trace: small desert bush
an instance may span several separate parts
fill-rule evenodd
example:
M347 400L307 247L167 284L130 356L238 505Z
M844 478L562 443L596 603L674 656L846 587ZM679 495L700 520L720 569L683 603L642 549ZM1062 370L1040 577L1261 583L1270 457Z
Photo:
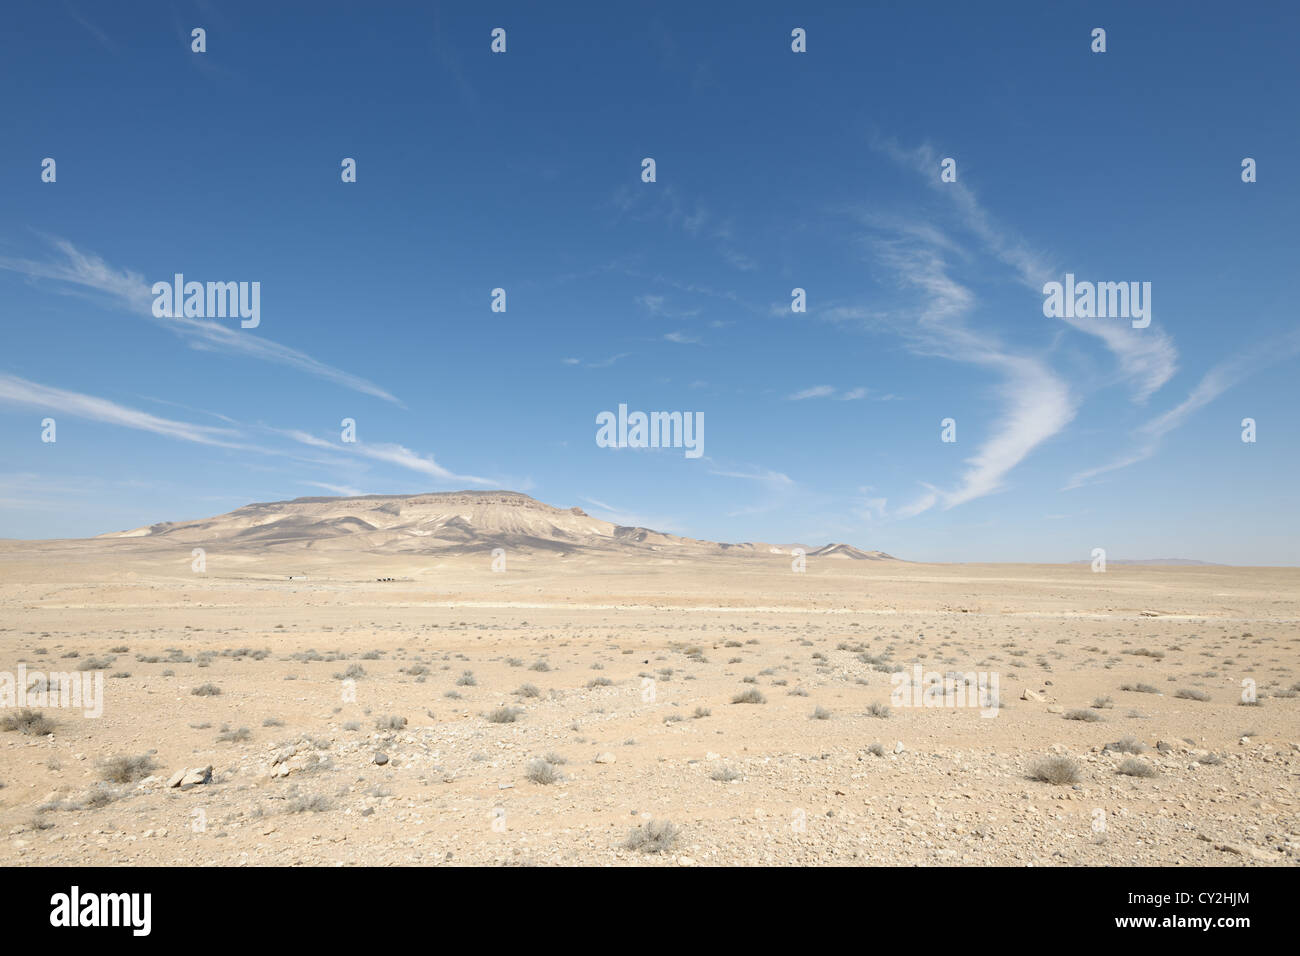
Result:
M818 704L810 716L810 719L819 720L829 720L832 715L830 711Z
M1125 736L1115 743L1110 745L1109 749L1122 753L1129 754L1143 754L1149 749L1144 743L1131 736Z
M526 778L532 782L543 785L548 785L559 781L562 777L556 766L546 759L537 758L527 764L525 774Z
M733 696L731 703L736 704L761 704L766 703L766 699L762 693L756 688L749 688Z
M150 775L156 768L156 764L151 756L146 755L138 756L119 756L111 758L104 762L100 769L101 776L104 781L114 783L128 783L142 779Z
M711 716L711 710L701 706L697 706L692 715L692 719L699 719Z
M1204 702L1211 699L1209 694L1199 690L1183 688L1175 691L1174 697L1182 699L1186 699Z
M332 808L332 801L326 795L317 794L315 795L300 795L289 800L285 806L285 813L292 814L306 812L326 812Z
M516 722L524 711L518 708L505 706L496 708L487 715L487 721L494 723L509 723Z
M1055 756L1040 759L1031 767L1030 776L1034 779L1039 781L1057 785L1074 784L1080 779L1080 772L1078 764L1071 759L1063 756Z
M1156 776L1158 771L1150 763L1136 758L1130 757L1122 762L1116 771L1122 775L1147 778Z
M672 822L651 820L630 832L623 845L625 849L649 853L663 853L671 849L679 837L680 830Z
M14 713L6 713L0 720L0 729L6 732L17 731L27 735L42 736L52 733L56 726L55 722L44 716L42 712L33 710L29 708L23 708Z
M191 694L197 696L217 696L222 694L221 688L214 684L210 683L205 683L192 689Z
M885 749L880 742L875 742L867 748L868 752L877 757L883 757L885 754Z
M890 707L879 702L873 702L868 708L867 712L869 716L883 719L891 716L892 712Z
M407 725L407 718L400 716L390 715L376 719L376 729L383 731L402 731Z
M541 691L536 685L529 683L525 683L514 692L516 696L527 698L539 698L541 695Z
M711 775L711 779L718 782L730 782L741 779L741 774L737 771L729 767L723 766L714 770Z
M1102 716L1095 711L1088 709L1073 709L1064 714L1064 719L1071 720L1089 722L1097 722L1102 720Z

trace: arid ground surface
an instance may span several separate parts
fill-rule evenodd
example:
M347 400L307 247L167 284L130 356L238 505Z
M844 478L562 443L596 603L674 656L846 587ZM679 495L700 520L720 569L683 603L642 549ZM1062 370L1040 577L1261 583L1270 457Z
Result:
M0 732L0 858L6 865L81 864L255 865L410 864L1295 865L1300 850L1296 795L1300 757L1300 569L1140 566L948 566L813 558L799 575L786 555L699 557L522 553L496 574L489 553L363 555L306 550L296 554L210 553L205 573L191 571L189 550L160 542L0 542L0 671L73 671L84 664L105 670L103 717L44 706L54 725ZM998 674L1000 709L891 705L891 671L921 663L927 671ZM1077 763L1077 783L1034 780L1040 761L1058 755ZM209 782L169 788L175 772L212 766ZM1243 680L1255 681L1259 705L1242 705ZM1103 748L1127 738L1136 755ZM763 703L731 702L755 688ZM488 719L505 707L513 722Z

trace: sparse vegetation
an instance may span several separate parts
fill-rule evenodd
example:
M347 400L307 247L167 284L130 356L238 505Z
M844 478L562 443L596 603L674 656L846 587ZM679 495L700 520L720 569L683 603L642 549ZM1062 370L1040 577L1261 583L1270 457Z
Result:
M1073 709L1065 712L1064 717L1067 720L1090 722L1097 722L1103 719L1100 714L1094 710L1088 709Z
M130 783L144 778L150 775L158 767L150 754L138 756L119 756L108 759L101 765L100 770L101 777L104 781L112 783Z
M37 736L43 736L54 732L57 724L41 712L26 708L22 708L14 713L7 713L0 717L0 730L7 732L17 731L26 735Z
M508 706L503 706L495 709L487 715L487 721L494 723L511 723L516 722L523 713L522 709Z
M548 785L563 779L556 766L548 760L539 758L528 762L525 773L526 778L532 782L543 785Z
M1156 776L1158 772L1155 767L1146 761L1134 757L1130 757L1122 762L1117 769L1117 773L1128 776L1147 778Z
M1131 736L1125 736L1115 743L1108 745L1108 749L1121 753L1130 754L1142 754L1147 752L1149 748L1142 742Z
M632 830L623 844L624 849L655 854L667 852L674 846L680 835L679 828L670 822L652 820Z
M1080 778L1080 770L1078 764L1072 759L1062 756L1053 756L1040 759L1034 763L1030 770L1031 779L1056 785L1076 784Z

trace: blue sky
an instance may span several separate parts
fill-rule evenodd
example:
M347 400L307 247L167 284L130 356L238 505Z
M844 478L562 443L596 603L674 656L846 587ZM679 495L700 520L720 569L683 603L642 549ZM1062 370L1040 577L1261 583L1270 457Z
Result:
M0 162L0 537L82 536L305 495L508 488L611 520L717 540L845 541L920 561L1051 561L1179 556L1241 564L1300 564L1297 267L1297 7L1270 3L1243 13L1186 4L1020 4L774 5L214 4L57 2L10 9L0 40L0 76L8 90ZM1081 280L1151 282L1152 324L1044 317L1042 285L1070 272ZM260 326L219 318L155 319L149 287L180 272L189 280L260 282ZM618 408L703 413L705 454L597 447L595 416ZM191 52L191 28L207 30L207 53ZM792 288L807 290L807 313L790 311ZM1092 28L1107 30L1107 52L1090 52ZM956 159L957 182L940 182L942 158ZM1257 160L1258 182L1242 183L1242 158ZM357 182L341 182L342 158L357 160ZM807 53L791 52L793 28L807 30ZM342 419L356 419L357 443L341 442ZM506 53L489 50L494 27L506 29ZM656 159L656 182L641 182L642 158ZM41 442L44 417L56 419L57 442ZM939 440L946 417L957 420L957 442ZM1240 440L1245 417L1257 420L1257 442ZM56 159L56 182L41 182L43 158ZM506 289L507 312L489 309L496 287Z

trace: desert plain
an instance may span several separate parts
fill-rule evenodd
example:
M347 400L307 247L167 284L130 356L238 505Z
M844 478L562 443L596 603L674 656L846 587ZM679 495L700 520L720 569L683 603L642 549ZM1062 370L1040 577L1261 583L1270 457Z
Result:
M949 865L1081 866L1294 865L1300 853L1300 569L1161 565L932 565L847 548L809 549L800 572L788 546L721 546L614 526L517 496L432 495L252 506L224 517L84 540L0 541L0 673L103 673L102 716L59 706L0 708L0 862L6 865ZM897 693L919 664L954 699ZM996 700L953 693L974 675L995 676Z

